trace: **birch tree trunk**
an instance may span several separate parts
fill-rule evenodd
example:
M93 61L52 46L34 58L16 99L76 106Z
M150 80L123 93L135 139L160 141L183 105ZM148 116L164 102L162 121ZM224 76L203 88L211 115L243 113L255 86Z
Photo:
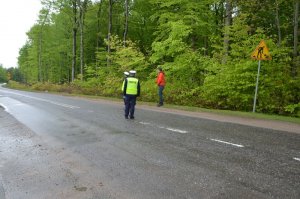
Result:
M299 0L295 0L294 17L294 41L293 56L293 60L292 69L291 74L292 72L292 77L296 77L297 73L298 59L298 39L299 33L298 29L299 17Z
M108 11L109 16L107 17L109 17L108 28L108 34L107 38L108 44L107 51L108 55L107 62L107 66L110 66L110 58L109 58L111 51L111 43L110 45L111 40L110 40L112 32L112 6L113 2L112 1L114 0L109 0L109 4Z
M39 44L38 59L38 80L39 82L42 81L42 29L43 25L42 25L39 35Z
M73 27L73 52L72 63L71 80L73 82L75 78L75 74L76 60L76 51L77 45L76 41L77 33L77 0L73 0L73 21L74 19L73 24L74 22Z
M128 25L129 9L129 5L128 0L125 0L125 21L124 28L123 43L124 47L126 47L126 39L128 32Z
M100 38L101 40L100 35L100 18L102 10L102 3L103 1L101 0L99 3L99 5L97 13L97 35L96 42L96 46L97 52L100 46ZM96 57L96 71L98 71L98 67L99 63L98 64L98 60Z
M278 31L278 46L281 46L281 42L282 38L281 33L281 28L279 16L279 7L278 0L275 1L276 11L276 24Z
M223 62L224 64L228 61L227 60L229 53L229 35L230 27L232 23L232 4L231 0L226 0L225 5L226 11L225 22L224 31L225 29L224 36L224 51Z
M100 19L102 8L102 2L104 1L101 1L100 0L98 9L97 14L97 39L96 43L97 41L96 46L98 50L100 43Z
M79 19L80 29L80 67L81 81L83 80L83 76L84 58L84 24L85 14L87 6L88 0L84 0L83 2L79 1L80 15Z

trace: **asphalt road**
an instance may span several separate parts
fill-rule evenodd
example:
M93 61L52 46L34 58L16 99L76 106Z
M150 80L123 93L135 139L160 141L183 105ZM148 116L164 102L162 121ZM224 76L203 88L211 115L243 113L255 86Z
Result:
M262 128L172 113L167 113L156 109L137 107L135 120L124 120L122 103L117 103L101 100L92 100L41 93L24 92L0 88L0 104L10 115L0 109L0 140L1 144L0 153L0 198L14 199L25 198L124 198L132 199L137 198L145 199L172 198L226 198L230 199L239 198L300 198L300 133L275 130L270 128Z

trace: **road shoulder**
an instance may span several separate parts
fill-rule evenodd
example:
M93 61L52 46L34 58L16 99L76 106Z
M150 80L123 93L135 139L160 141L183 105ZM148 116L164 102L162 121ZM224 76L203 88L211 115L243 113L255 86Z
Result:
M137 107L137 113L139 108L140 109L158 112L173 114L181 115L189 117L193 117L211 120L222 122L231 123L249 126L269 129L294 133L300 134L300 124L289 122L275 120L267 119L262 119L243 117L224 115L215 113L203 112L195 112L182 110L171 108L151 106L152 105L145 105L142 101L142 103L137 102ZM86 100L91 101L95 101L99 103L109 104L121 106L124 106L121 100L119 101L111 101L104 99L93 99L80 96L70 96L73 98L77 98Z
M211 120L230 123L239 124L249 126L264 128L294 133L300 134L300 126L299 124L287 122L271 120L264 119L260 119L241 117L233 116L221 115L213 113L201 112L193 112L173 109L160 107L154 107L143 105L141 105L137 107L147 110L155 111L173 114L177 114L186 116L190 117L194 117Z

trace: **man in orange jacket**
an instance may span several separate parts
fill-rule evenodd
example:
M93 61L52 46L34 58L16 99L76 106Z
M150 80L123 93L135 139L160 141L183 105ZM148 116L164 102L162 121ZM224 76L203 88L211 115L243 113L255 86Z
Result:
M158 107L163 106L164 102L163 93L164 88L166 83L165 78L165 74L162 69L161 67L156 68L158 69L158 75L156 81L158 87L159 103L157 105Z

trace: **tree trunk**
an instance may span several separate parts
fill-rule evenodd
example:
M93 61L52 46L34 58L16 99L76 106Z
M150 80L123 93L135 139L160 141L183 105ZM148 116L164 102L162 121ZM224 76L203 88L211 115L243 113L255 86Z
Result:
M42 29L43 25L42 25L39 35L39 45L38 60L38 80L39 82L42 81Z
M100 44L100 19L102 8L102 2L104 1L100 1L99 4L99 6L97 14L97 41L96 45L97 49L99 48Z
M281 29L279 15L279 7L278 0L275 1L276 11L276 24L278 31L278 44L276 45L281 46L281 41L282 40L281 36L282 38L281 33Z
M75 78L75 74L76 60L76 46L77 42L76 44L77 30L77 0L73 0L73 15L74 19L73 24L74 22L73 27L73 51L72 68L71 81L73 82Z
M208 55L208 36L205 36L204 39L204 47L205 49L203 55L206 56Z
M84 0L82 4L80 0L79 2L80 10L80 20L79 18L80 24L80 66L81 82L83 79L83 75L84 59L84 22L86 9L88 1L89 0Z
M223 63L225 64L227 62L227 58L229 54L229 35L230 27L232 23L232 4L231 0L226 0L225 6L226 10L225 22L224 31L224 50Z
M292 72L292 77L296 77L297 73L297 66L299 61L298 58L298 38L299 32L298 34L299 12L299 0L295 0L294 18L294 41L293 56L293 60L292 69L291 74Z
M124 29L123 44L125 48L126 46L126 39L128 32L128 25L129 9L129 5L128 0L125 0L125 20Z
M108 55L107 62L107 66L110 66L110 58L109 58L111 51L111 46L110 41L111 43L112 26L112 6L113 2L112 1L114 0L109 0L109 5L108 10L109 14L108 12L109 16L107 17L109 17L108 30L108 34L107 38L108 44L107 51Z
M96 46L97 52L100 46L100 40L101 42L100 37L100 19L102 8L102 2L104 1L101 1L100 0L99 5L97 13L97 35L96 42ZM96 71L98 71L98 65L99 65L97 57L95 57L96 67Z

